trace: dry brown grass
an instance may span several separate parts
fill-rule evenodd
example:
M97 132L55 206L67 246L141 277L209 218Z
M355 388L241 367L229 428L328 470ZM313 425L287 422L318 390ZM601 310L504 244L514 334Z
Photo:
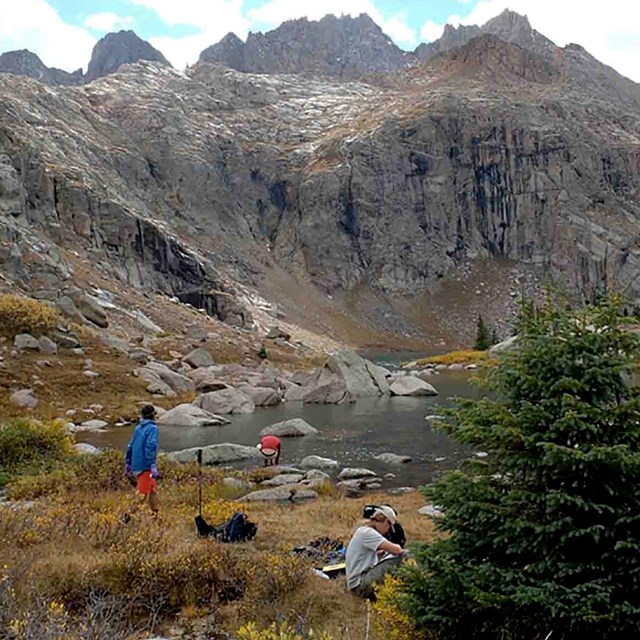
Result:
M425 500L417 493L392 498L373 494L359 500L328 496L302 505L243 505L250 519L259 525L258 535L252 543L226 545L196 538L193 517L197 512L196 465L175 466L161 460L160 516L156 519L141 511L126 525L119 516L132 502L132 490L122 478L120 455L112 454L74 468L73 474L50 485L31 508L5 511L0 522L0 566L8 565L4 571L20 601L10 602L19 620L36 607L35 594L62 607L68 616L85 615L87 606L97 594L117 600L135 629L155 621L153 632L161 633L168 626L188 624L193 630L213 629L232 633L250 619L266 625L282 616L293 624L304 622L305 628L329 632L333 639L356 640L365 637L367 610L365 603L347 591L344 578L328 581L313 575L311 562L291 554L291 548L325 535L347 542L367 502L390 501L398 511L409 540L431 541L435 534L430 521L416 512ZM222 499L221 473L205 469L204 514L209 522L220 522L241 505ZM370 635L371 640L386 640L384 635ZM145 608L152 603L159 607L154 613ZM124 623L114 617L111 623Z

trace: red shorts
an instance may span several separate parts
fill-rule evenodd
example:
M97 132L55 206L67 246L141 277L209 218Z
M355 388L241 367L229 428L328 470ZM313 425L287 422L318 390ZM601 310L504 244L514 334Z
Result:
M140 495L144 495L146 496L156 492L157 486L156 479L151 477L151 470L146 470L137 475L137 491Z

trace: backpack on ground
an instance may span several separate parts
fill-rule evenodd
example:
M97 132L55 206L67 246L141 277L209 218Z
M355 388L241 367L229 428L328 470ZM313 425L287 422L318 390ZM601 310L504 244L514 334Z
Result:
M218 537L220 541L229 543L247 541L253 539L257 532L257 525L247 519L246 515L242 512L235 512L227 522L220 525L221 533Z

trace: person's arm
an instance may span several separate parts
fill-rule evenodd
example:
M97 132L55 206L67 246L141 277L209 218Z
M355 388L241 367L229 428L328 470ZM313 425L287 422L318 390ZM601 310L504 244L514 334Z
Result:
M145 460L147 464L147 468L150 468L151 466L156 464L157 453L158 447L158 427L151 429L147 436L145 443Z
M132 461L132 454L133 446L132 448L133 442L133 437L128 444L125 456L125 465L130 466Z
M399 545L391 542L385 539L378 547L378 551L382 551L394 555L402 555L403 551L402 547Z

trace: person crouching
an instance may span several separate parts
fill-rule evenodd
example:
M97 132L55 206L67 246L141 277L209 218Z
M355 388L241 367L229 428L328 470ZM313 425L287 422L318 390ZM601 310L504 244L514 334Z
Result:
M396 515L393 509L387 506L377 506L373 512L363 525L357 528L348 545L345 558L347 583L349 590L364 598L375 600L374 586L383 581L386 574L401 564L403 557L403 550L401 546L387 540L384 536L396 521Z
M158 470L156 464L158 445L158 427L156 421L156 409L151 405L145 405L141 411L141 419L135 429L128 445L125 457L125 475L136 477L138 502L131 511L146 502L154 514L158 512L157 494L157 484ZM129 514L125 514L124 520L129 520Z
M264 458L264 466L273 466L279 464L281 452L281 442L279 438L273 435L267 435L261 438L261 442L256 446Z

